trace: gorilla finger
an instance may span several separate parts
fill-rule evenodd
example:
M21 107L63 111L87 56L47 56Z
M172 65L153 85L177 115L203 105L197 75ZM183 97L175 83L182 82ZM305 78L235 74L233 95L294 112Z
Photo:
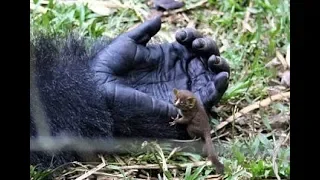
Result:
M191 46L193 41L198 38L201 38L202 36L198 31L192 28L186 28L181 30L180 30L176 33L175 37L177 41L178 42L183 45L187 46Z
M195 39L192 44L192 47L194 50L196 52L201 56L207 59L208 58L212 55L220 56L220 54L219 50L215 41L210 38L197 38L199 39Z
M169 121L171 116L176 116L178 112L176 108L170 103L165 101L159 100L147 94L137 90L130 87L124 86L117 84L105 83L100 86L102 90L106 95L106 101L110 103L114 107L120 107L124 109L130 109L138 115L142 113L146 116L153 117L161 116L162 117L167 117Z
M215 76L214 81L215 86L216 90L220 93L218 94L224 94L228 87L229 83L229 73L225 72L221 72Z
M219 56L212 55L209 59L208 61L208 65L211 71L218 73L223 72L228 72L226 73L230 74L230 68L229 64L226 59L223 58Z
M201 99L202 102L206 110L210 110L215 103L219 101L218 97L220 96L219 93L215 87L215 86L214 82L207 82L206 85L203 86L195 91L194 91L196 96Z
M201 88L199 91L200 96L203 101L204 106L206 107L207 111L211 111L209 110L220 101L223 95L227 89L228 87L228 79L225 73L227 72L221 72L224 74L219 75L219 77L213 82L208 83L205 87Z
M145 45L151 38L152 37L160 30L161 26L161 16L158 16L154 18L143 23L137 27L130 31L126 33L127 36L133 39L136 43Z

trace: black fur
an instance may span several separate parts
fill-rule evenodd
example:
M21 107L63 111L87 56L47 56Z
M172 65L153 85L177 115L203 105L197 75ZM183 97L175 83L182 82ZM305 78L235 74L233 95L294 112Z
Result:
M34 71L35 82L39 92L41 102L46 115L52 137L62 134L62 133L75 136L92 137L112 137L113 120L106 107L106 103L102 95L96 89L95 83L93 80L93 74L88 67L90 58L98 50L97 48L87 49L85 45L87 41L80 39L73 35L65 38L59 38L56 36L47 36L42 34L33 38L30 45L31 53L30 63L34 66ZM40 153L30 153L30 164L45 163L42 165L47 167L52 158ZM56 156L53 162L54 166L58 165L77 158L70 155ZM34 122L31 115L30 132L30 136L34 137L37 135Z
M50 125L51 135L55 136L62 132L73 133L70 135L92 137L108 137L112 136L112 122L109 113L106 108L106 103L101 93L95 89L95 83L93 80L93 74L88 67L91 56L95 51L91 51L85 48L85 39L76 39L76 36L70 36L65 39L54 37L44 36L40 36L35 39L32 49L34 47L34 59L30 59L34 61L35 69L35 80L40 93L40 98L47 116L50 120Z

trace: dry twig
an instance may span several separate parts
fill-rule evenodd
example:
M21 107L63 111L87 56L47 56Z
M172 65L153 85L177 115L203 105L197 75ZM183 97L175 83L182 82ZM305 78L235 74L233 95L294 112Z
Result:
M290 68L290 43L287 48L286 56L286 60L289 70Z
M113 174L107 173L96 171L92 173L92 174L96 175L100 175L108 177L112 177L123 178L124 176L120 174ZM75 169L74 170L74 171L79 172L85 172L89 171L87 169L77 168Z
M278 167L276 161L277 156L279 152L281 145L285 144L285 142L289 139L290 135L290 132L289 132L284 140L277 145L274 150L272 161L273 165L273 169L276 177L277 177L278 180L282 180L281 179L278 173Z
M101 156L102 163L100 164L94 168L90 170L76 179L77 180L83 180L85 179L94 173L106 166L106 164L104 158Z
M283 56L279 51L276 51L276 55L277 57L280 61L283 66L283 67L285 71L288 67L287 61L286 60Z
M175 139L170 141L185 143L195 142L200 140L202 138L196 138L198 139L186 140L177 140ZM229 134L229 132L225 132L227 133L224 133L216 137L213 137L211 140L213 141Z
M211 162L209 161L199 161L191 163L186 163L182 164L172 165L168 164L167 167L169 169L185 168L191 165L191 167L197 167L201 166L205 164L207 165L211 165ZM149 164L145 165L140 165L124 166L118 168L124 170L131 169L160 169L160 166L157 164Z
M247 10L245 16L244 20L242 22L242 27L243 25L242 32L246 32L244 31L249 30L252 34L254 31L252 28L248 23L249 19L251 14L249 10ZM250 1L248 9L249 7L250 9L253 5L252 1Z
M269 97L261 101L259 101L246 107L242 109L238 112L226 119L227 120L222 122L216 127L216 131L224 127L231 122L232 122L238 118L252 111L261 107L265 107L272 103L273 102L278 100L282 100L282 99L290 97L290 92L285 92L287 93L280 93ZM210 132L212 133L216 132L213 130Z

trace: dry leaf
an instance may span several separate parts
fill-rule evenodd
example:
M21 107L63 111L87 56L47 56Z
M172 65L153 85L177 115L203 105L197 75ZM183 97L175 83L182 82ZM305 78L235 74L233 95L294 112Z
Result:
M288 67L288 65L282 54L278 51L276 51L276 55L278 59L279 59L282 64L284 68L285 71Z
M206 180L221 180L222 178L222 176L220 175L208 175L206 178Z
M277 85L276 86L272 86L267 88L268 94L272 96L273 95L279 94L280 93L284 91L285 91L286 87Z
M187 27L190 28L195 28L196 26L196 25L195 21L191 21L193 20L189 21L188 20L188 24Z
M32 3L30 3L30 9L33 10L37 11L44 14L45 13L47 12L47 8L41 7L43 6L38 5L38 7L36 7L36 5Z
M269 119L270 121L270 125L272 128L273 129L286 129L289 125L290 116L287 114L279 114L274 116Z
M89 0L88 4L88 8L94 12L95 13L99 15L106 16L110 15L117 11L118 8L121 8L121 5L117 6L108 1L94 1L90 2Z
M221 41L222 45L219 50L221 54L223 52L230 47L230 46L229 42L225 39L222 39Z
M238 118L252 111L261 107L265 107L269 105L270 103L278 100L282 100L286 98L290 97L290 90L289 92L281 93L276 95L270 96L265 99L261 101L256 102L248 106L243 108L238 112L230 116L224 121L220 123L220 124L216 126L216 130L211 130L211 134L221 129L231 122L232 122L235 120L236 123L238 120Z
M247 118L243 116L241 118L240 116L237 120L237 124L242 125L240 126L247 125L248 121L247 123Z
M290 43L287 48L286 57L286 62L287 62L289 69L290 67Z
M285 71L282 75L281 80L281 84L286 85L284 86L290 87L290 71Z
M251 32L252 33L256 32L254 31L256 30L253 30L251 26L248 24L250 17L251 13L249 9L252 8L253 3L251 2L250 1L249 6L246 12L244 20L242 22L242 28L243 26L242 32L245 32L247 30Z
M253 33L255 32L255 28L254 30L248 23L244 22L243 25L244 28L250 32Z
M281 64L281 63L276 57L274 58L265 65L265 67L272 68L270 67L275 67Z
M98 175L97 180L118 180L122 178L110 177L103 176L99 176Z

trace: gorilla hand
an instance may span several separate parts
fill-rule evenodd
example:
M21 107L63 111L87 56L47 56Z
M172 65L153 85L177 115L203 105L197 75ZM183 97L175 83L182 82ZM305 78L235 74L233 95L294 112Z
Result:
M152 45L146 45L151 38L160 30L161 24L161 20L159 16L154 19L147 21L136 28L119 36L97 54L92 62L92 68L95 73L95 80L97 81L99 89L104 93L108 103L115 108L119 108L130 107L130 109L138 114L142 113L146 116L152 116L159 119L158 123L166 123L173 117L177 116L177 110L172 104L173 99L172 92L173 88L190 90L195 93L204 104L207 109L218 102L227 89L230 70L229 66L225 59L221 58L216 44L212 39L204 37L195 30L187 28L176 32L176 42ZM140 119L134 118L136 123L144 118L141 115ZM150 129L150 126L146 126L143 130Z

